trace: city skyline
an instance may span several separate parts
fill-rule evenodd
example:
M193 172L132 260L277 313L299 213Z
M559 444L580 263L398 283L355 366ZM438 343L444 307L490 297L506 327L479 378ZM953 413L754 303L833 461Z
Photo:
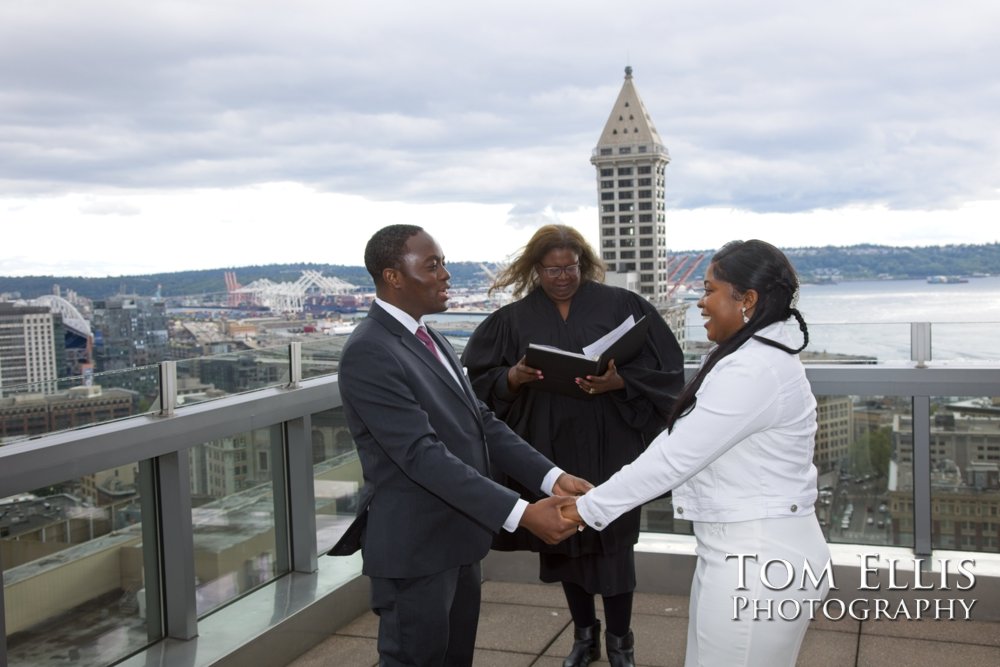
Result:
M307 262L358 265L371 232L394 221L419 224L437 237L451 261L499 261L517 251L541 223L559 222L579 228L596 245L599 220L591 155L628 66L672 160L666 171L667 241L670 251L711 249L733 238L763 238L783 247L869 243L904 246L996 242L1000 195L1000 135L995 124L998 90L992 70L1000 48L990 33L1000 14L994 3L964 2L948 7L929 2L821 5L774 1L743 8L713 2L667 6L644 1L610 12L606 4L573 3L465 5L447 2L338 7L309 2L254 2L206 7L172 1L149 6L103 0L80 8L47 2L0 7L0 77L6 102L0 108L0 223L4 229L0 275L130 275L238 265Z

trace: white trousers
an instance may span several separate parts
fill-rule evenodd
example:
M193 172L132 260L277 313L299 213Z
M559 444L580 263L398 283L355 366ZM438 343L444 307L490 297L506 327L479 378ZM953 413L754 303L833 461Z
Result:
M729 523L694 522L694 530L697 540L697 562L691 590L685 667L794 667L810 618L808 600L823 599L829 590L829 578L823 578L818 589L804 572L805 560L817 578L829 562L830 552L814 514L800 517L775 518ZM789 586L779 589L787 582L790 572L793 578ZM735 554L743 554L742 566Z

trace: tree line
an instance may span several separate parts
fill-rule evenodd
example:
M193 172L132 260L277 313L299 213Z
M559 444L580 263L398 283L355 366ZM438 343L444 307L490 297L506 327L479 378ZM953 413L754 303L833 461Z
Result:
M164 297L213 295L226 293L225 272L232 271L242 285L263 278L276 282L295 282L304 270L316 270L327 276L333 276L362 288L371 289L374 284L363 266L308 263L256 265L141 275L105 277L53 276L0 277L0 294L30 298L52 293L55 284L63 291L70 290L90 299L101 299L115 294L160 295ZM816 279L856 280L884 278L905 279L923 279L931 275L1000 275L1000 243L913 247L898 247L866 244L840 247L832 246L784 249L804 281ZM489 277L482 264L492 271L497 265L487 262L453 262L448 265L454 287L476 287L488 284ZM689 280L700 279L713 250L674 253L675 262L685 255L693 257L703 253L704 258Z

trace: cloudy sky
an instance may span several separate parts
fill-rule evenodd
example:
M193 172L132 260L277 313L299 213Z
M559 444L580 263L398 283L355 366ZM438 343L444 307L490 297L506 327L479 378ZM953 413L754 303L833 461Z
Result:
M0 274L112 275L299 261L360 264L364 243L375 229L395 222L419 223L435 235L450 260L499 260L517 250L541 223L562 221L597 239L596 178L589 160L630 64L636 85L673 159L667 169L668 244L672 250L710 249L734 238L763 238L784 247L815 245L980 243L1000 241L1000 38L1000 4L994 0L844 0L840 2L695 0L496 2L292 0L33 1L0 3Z

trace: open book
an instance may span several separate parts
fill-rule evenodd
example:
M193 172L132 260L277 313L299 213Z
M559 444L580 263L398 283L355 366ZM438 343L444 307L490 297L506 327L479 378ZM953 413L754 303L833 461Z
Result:
M614 358L616 365L627 363L639 353L645 341L648 322L644 316L637 321L630 315L616 328L584 348L582 352L574 352L547 345L530 344L526 354L526 365L543 371L543 379L526 385L533 388L583 398L587 396L575 383L575 378L590 375L603 375L607 370L608 362Z

